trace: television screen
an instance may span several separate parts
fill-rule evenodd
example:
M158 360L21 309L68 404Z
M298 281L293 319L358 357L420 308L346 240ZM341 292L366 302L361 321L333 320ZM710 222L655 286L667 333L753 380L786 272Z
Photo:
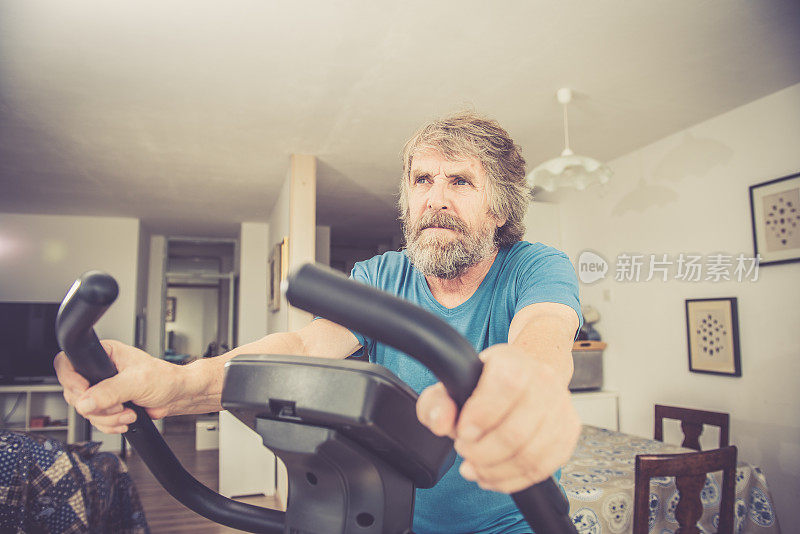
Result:
M45 378L52 382L55 375L52 358L60 351L55 335L55 319L60 303L38 303L0 302L0 380L7 382L15 381L26 382L40 381Z

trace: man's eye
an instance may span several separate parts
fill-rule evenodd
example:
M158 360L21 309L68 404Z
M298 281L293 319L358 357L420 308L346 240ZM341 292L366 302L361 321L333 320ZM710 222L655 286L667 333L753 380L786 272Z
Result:
M454 179L454 184L457 185L469 185L469 182L465 179L461 178L458 178Z
M417 184L425 183L429 181L429 177L426 175L422 176L419 176L415 178L414 183Z

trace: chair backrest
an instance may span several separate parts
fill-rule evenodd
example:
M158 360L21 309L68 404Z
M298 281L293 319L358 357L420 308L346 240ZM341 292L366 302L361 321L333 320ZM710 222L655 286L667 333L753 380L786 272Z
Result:
M675 511L675 517L680 526L678 532L684 534L700 534L696 523L702 517L703 507L700 497L700 493L704 486L707 474L711 472L722 471L723 476L718 528L718 534L732 534L734 521L735 478L736 471L737 450L735 446L694 453L654 455L637 455L635 471L633 534L648 534L650 484L651 477L675 476L679 496L679 501Z
M703 430L703 424L720 427L719 448L727 447L729 443L729 413L715 412L655 404L654 440L663 441L663 418L680 420L684 438L682 446L700 451L699 437Z

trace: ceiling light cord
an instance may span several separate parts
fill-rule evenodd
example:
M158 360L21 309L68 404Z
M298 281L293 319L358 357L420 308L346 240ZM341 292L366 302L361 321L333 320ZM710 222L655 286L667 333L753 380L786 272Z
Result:
M565 147L561 155L564 156L572 155L573 153L569 146L569 141L568 118L567 105L566 101L563 105L563 110L564 132L564 139Z
M557 91L556 96L558 102L562 104L563 108L564 135L565 147L561 155L564 156L569 156L573 155L573 151L569 148L568 114L567 107L570 102L571 102L573 94L571 88L562 88Z

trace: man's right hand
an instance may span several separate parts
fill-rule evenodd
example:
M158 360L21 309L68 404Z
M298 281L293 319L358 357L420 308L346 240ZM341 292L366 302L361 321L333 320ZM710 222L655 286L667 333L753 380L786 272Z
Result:
M63 387L65 400L100 430L107 433L124 433L135 419L135 412L122 404L128 400L146 409L151 418L156 419L170 415L219 411L225 363L237 354L289 354L335 358L346 358L361 346L351 331L335 323L319 318L296 332L271 334L259 340L239 347L223 355L200 359L187 365L176 365L154 357L136 348L117 341L103 339L101 343L118 370L118 374L91 387L86 379L77 373L63 352L55 357L54 364L58 378Z
M106 433L124 433L135 420L136 416L134 411L123 406L123 402L130 401L146 409L151 418L158 419L177 412L180 398L192 393L187 390L186 377L188 369L151 356L136 348L117 341L103 339L101 343L118 370L118 374L91 387L86 379L76 372L70 361L63 352L55 356L54 365L58 379L64 389L64 399L97 428Z

